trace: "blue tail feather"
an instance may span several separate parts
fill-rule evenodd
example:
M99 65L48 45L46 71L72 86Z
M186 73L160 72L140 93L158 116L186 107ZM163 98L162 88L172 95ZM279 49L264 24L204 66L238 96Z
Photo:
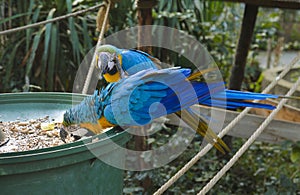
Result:
M243 107L249 107L266 109L271 110L275 109L276 107L269 104L256 103L252 102L239 101L229 100L227 98L227 101L223 99L224 100L216 99L208 99L201 103L208 106L218 107L228 109L237 109Z
M218 99L231 99L248 100L254 100L254 99L258 100L262 100L268 98L278 98L278 96L277 95L269 94L265 94L249 92L238 91L234 90L230 90L226 89L225 91L217 93L212 95L213 98Z

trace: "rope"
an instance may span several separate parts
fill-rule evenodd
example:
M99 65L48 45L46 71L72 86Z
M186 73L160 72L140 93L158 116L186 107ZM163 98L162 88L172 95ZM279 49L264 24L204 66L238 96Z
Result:
M271 82L262 92L263 94L269 93L270 90L278 84L279 80L283 78L291 69L300 59L300 52L286 67L276 78L276 79ZM231 122L220 132L218 136L222 137L221 138L225 135L241 120L251 109L250 107L247 107ZM258 102L257 100L253 102Z
M162 186L153 194L158 195L159 195L166 191L171 185L172 185L185 173L202 157L212 148L212 144L208 144L201 150L182 168L172 177ZM263 91L262 93L267 93L278 83L280 79L284 77L287 73L300 59L300 52L286 67L276 78L276 79L271 82ZM248 113L251 108L248 107L242 111L239 115L224 128L218 135L221 138L229 132L244 116Z
M36 27L41 25L45 25L45 24L54 22L65 19L71 17L79 15L90 11L103 6L105 5L105 3L101 3L103 4L96 5L86 9L75 12L61 16L51 19L46 20L41 22L39 22L32 24L27 25L20 27L15 28L3 31L0 31L0 35L8 34L11 33L23 30L30 28Z
M108 18L108 14L110 10L111 5L111 1L109 0L108 0L108 4L106 5L107 7L105 15L103 21L102 26L98 39L94 53L92 60L92 62L89 68L88 72L84 85L82 92L82 94L87 94L88 88L89 87L93 72L96 65L96 59L97 49L101 44L102 39L103 39Z
M271 113L266 119L254 133L245 143L231 159L210 181L198 194L198 195L202 195L208 192L230 168L234 165L237 161L245 152L257 138L269 124L280 110L283 106L288 100L286 99L282 99L279 103L276 109L271 112ZM289 96L293 94L297 89L300 83L300 76L298 79L291 89L290 89L286 95Z

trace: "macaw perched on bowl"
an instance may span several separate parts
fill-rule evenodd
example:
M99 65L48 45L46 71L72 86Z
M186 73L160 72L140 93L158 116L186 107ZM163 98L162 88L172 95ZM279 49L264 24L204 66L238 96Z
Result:
M183 110L187 110L186 115L187 120L193 129L216 147L219 151L224 152L229 149L225 143L204 123L193 116L193 112L189 107L195 104L211 105L224 108L252 107L268 109L275 109L272 105L249 102L244 100L264 99L269 98L279 98L275 95L245 92L223 89L223 82L216 82L208 83L197 80L197 77L202 74L199 72L192 74L190 69L177 68L159 69L151 69L142 70L132 75L115 82L109 84L99 92L96 89L95 94L86 98L78 105L64 113L63 125L68 126L72 124L80 124L96 134L100 133L106 128L116 126L140 126L151 123L153 119L173 113L180 114Z
M160 69L161 62L156 58L145 52L139 50L133 49L121 49L116 47L112 45L103 45L97 48L96 62L97 60L96 66L100 71L99 79L103 78L109 83L115 82L144 70L156 70ZM203 117L196 114L189 108L185 109L187 110L182 110L175 113L181 119L188 125L198 133L204 137L207 132L209 132L222 143L223 147L229 150L225 143L217 137L215 133L209 128L207 123ZM222 146L218 149L223 152ZM201 72L205 74L205 71ZM181 117L183 115L186 117Z

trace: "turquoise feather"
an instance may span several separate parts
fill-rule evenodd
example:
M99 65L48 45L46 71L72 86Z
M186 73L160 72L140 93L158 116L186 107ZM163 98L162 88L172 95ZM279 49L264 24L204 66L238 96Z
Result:
M120 55L121 53L122 59L122 69L128 73L130 75L134 74L140 71L147 69L157 69L156 65L154 63L149 57L151 57L150 55L144 52L137 50L126 50L122 49Z

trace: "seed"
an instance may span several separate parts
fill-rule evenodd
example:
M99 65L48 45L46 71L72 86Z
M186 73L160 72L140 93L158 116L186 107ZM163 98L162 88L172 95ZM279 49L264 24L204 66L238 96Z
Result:
M11 129L11 131L18 132L19 131L14 125Z
M35 133L36 131L32 129L33 130L29 130L28 133L31 134Z
M30 121L29 119L29 123L32 124L36 123L36 120L31 119Z
M21 133L27 134L29 131L29 129L23 129L22 128Z
M20 120L5 122L4 121L0 122L0 130L5 132L10 139L8 144L0 147L0 153L13 152L17 152L31 150L56 146L64 144L64 143L61 139L60 134L61 123L46 116L47 117L36 119L31 119L27 121L18 121ZM68 133L66 134L65 143L70 143L74 141L74 137L71 137ZM66 132L70 132L70 130L76 131L81 127L77 126L73 126L66 128Z
M50 137L53 137L53 133L51 132L46 132L46 135Z
M21 126L26 126L30 123L26 122L19 122L18 125Z

